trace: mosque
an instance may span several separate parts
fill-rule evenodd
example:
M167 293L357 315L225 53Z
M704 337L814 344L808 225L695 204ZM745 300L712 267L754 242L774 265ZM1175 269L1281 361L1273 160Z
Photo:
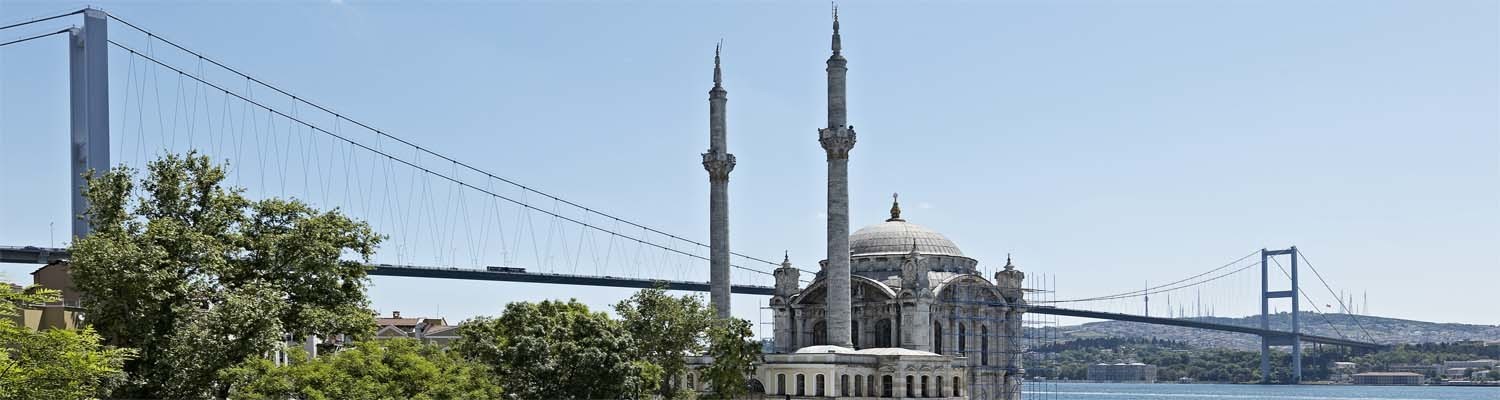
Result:
M827 61L827 126L818 130L818 141L827 154L827 257L807 287L800 287L801 273L787 259L774 271L775 289L769 304L774 313L774 348L757 368L751 387L765 398L862 398L1017 399L1021 398L1023 315L1026 309L1022 286L1024 275L1010 261L990 280L978 273L979 260L965 256L958 246L942 234L904 219L894 195L889 218L849 234L847 160L857 140L854 128L848 124L845 97L847 61L843 56L836 9L833 19L832 54ZM716 51L713 87L710 91L710 149L701 155L710 179L710 301L721 318L729 315L728 177L736 162L725 146L725 107L727 100ZM690 372L687 381L691 387L696 373ZM694 364L703 366L701 357Z

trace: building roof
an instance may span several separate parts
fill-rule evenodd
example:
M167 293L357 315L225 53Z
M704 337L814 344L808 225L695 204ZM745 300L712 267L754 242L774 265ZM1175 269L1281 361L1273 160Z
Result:
M958 246L941 234L923 226L897 219L893 219L862 228L852 234L849 239L851 253L855 256L885 254L908 254L915 243L918 253L926 255L964 256Z
M390 325L397 326L414 326L421 322L422 318L383 318L376 318L376 324L379 326L386 326Z
M852 349L844 347L831 345L816 345L814 346L808 346L797 350L796 353L801 354L823 354L827 353L848 354L853 354L857 352Z
M888 348L873 348L857 350L852 353L856 354L879 355L886 356L894 355L899 356L941 356L938 354L924 351L901 348L893 347Z

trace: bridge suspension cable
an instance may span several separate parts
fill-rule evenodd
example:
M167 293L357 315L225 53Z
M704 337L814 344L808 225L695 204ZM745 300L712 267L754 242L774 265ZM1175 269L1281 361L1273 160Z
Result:
M1298 256L1302 258L1303 263L1312 271L1322 284L1336 300L1339 304L1344 314L1348 315L1355 323L1365 335L1367 340L1375 341L1373 337L1354 314L1350 312L1348 306L1344 303L1343 298L1336 293L1322 276L1320 272L1311 264L1301 249L1297 249Z
M345 121L412 148L423 154L430 155L491 179L500 181L523 190L602 217L672 239L707 249L708 244L671 233L591 208L503 177L398 137L341 113L247 74L114 15L107 13L108 17L144 34L150 39L158 40L211 64L290 98L297 103L305 104L333 116L336 121ZM228 90L180 70L116 42L110 41L115 45L211 86L229 94ZM778 262L737 252L730 252L735 256L772 266L780 266ZM561 217L572 222L626 238L632 238L569 218ZM303 121L296 121L322 133L339 136ZM442 177L449 180L477 190L478 188L447 176ZM562 216L528 205L526 207L557 217ZM767 275L771 273L735 265L739 268ZM259 103L254 104L271 112L271 108ZM343 137L337 138L354 145L355 142ZM436 174L426 169L405 163L429 173ZM285 117L292 118L281 111L273 111ZM810 274L816 271L797 268L802 271ZM251 101L247 98L235 94L239 99ZM523 204L509 198L505 199L514 203ZM706 258L694 255L692 257L706 260ZM673 249L677 253L689 254Z
M49 33L45 33L31 36L13 40L0 43L0 47L21 43L50 36L69 32L68 28L61 30Z
M1332 330L1342 338L1349 338L1339 330L1326 315L1317 308L1317 302L1310 296L1299 286L1297 290L1303 299L1313 304L1312 310L1314 314L1318 315ZM1291 279L1291 275L1275 257L1268 258L1274 263L1287 279Z
M1260 252L1257 250L1228 263L1199 274L1165 284L1121 293L1094 297L1046 301L1050 303L1069 303L1086 302L1137 297L1165 292L1200 285L1220 279L1242 271L1255 265L1250 264L1210 278L1200 281L1183 284L1194 280L1234 266Z
M45 17L40 17L32 19L0 26L0 30L8 29L47 21L66 17L83 13L86 9L80 9L73 11Z
M439 177L461 186L501 199L519 206L579 225L615 236L635 241L639 243L704 261L709 258L640 239L629 235L556 213L466 182L448 175L409 161L327 130L294 116L268 106L260 102L230 91L223 87L193 75L125 45L110 40L109 43L146 60L150 61L217 90L306 127L371 152L382 156L433 176ZM732 264L734 268L766 275L772 273Z

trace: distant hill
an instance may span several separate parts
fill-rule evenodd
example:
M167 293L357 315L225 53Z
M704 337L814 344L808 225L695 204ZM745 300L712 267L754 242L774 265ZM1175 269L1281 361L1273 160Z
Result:
M1346 314L1326 314L1302 313L1303 332L1307 334L1372 341L1384 344L1449 342L1474 340L1500 341L1500 326L1438 323L1369 316L1353 316ZM1108 337L1158 339L1182 342L1194 347L1258 350L1260 341L1258 336L1226 332L1115 321L1103 321L1055 328L1057 339L1100 338ZM1259 327L1259 316L1235 318L1206 317L1185 319L1222 324ZM1271 316L1271 328L1289 330L1291 316L1288 312Z

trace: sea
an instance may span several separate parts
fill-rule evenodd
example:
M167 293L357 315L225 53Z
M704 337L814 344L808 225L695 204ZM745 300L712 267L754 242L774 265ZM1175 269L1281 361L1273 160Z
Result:
M1218 384L1139 384L1117 383L1072 383L1048 382L1030 386L1022 398L1029 400L1202 400L1265 399L1319 400L1500 400L1500 387L1404 386L1301 385L1240 385Z

